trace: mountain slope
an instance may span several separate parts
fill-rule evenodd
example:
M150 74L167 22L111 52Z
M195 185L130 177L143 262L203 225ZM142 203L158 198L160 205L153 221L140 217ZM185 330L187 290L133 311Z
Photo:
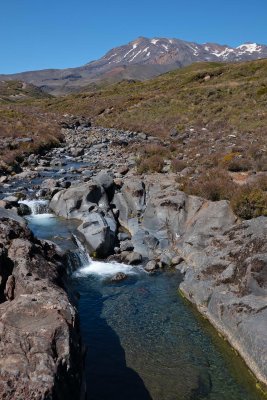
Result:
M34 84L55 95L78 90L93 82L97 82L106 81L110 83L119 81L122 79L130 79L145 80L174 69L189 65L195 62L207 61L224 62L232 62L252 60L263 58L267 58L267 46L254 43L243 44L235 48L227 46L212 43L200 44L185 41L177 39L157 38L151 39L141 37L129 43L111 50L99 60L91 62L81 67L58 70L54 69L38 71L32 71L11 75L0 75L0 80L19 80Z
M267 149L266 135L267 117L266 109L267 103L267 60L259 60L234 64L206 63L198 63L167 73L147 82L123 82L112 85L95 92L91 91L83 94L74 94L61 98L56 98L49 102L47 107L59 112L84 115L92 118L96 125L119 128L135 131L142 131L165 139L173 130L183 134L186 130L192 136L190 129L194 127L200 138L206 136L208 131L215 136L220 148L220 152L224 152L227 141L228 135L234 135L236 149L247 145L260 149L266 153ZM194 148L197 154L200 148L207 145L211 147L212 143L202 143L198 150L198 136ZM256 148L255 154L259 154Z

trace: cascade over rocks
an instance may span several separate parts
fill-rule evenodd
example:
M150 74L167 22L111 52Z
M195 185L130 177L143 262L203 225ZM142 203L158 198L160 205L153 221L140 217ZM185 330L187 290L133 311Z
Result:
M0 209L0 303L0 398L10 400L16 399L39 400L47 399L72 400L79 397L81 381L82 358L77 321L76 311L70 302L63 288L63 282L64 268L62 255L52 243L35 239L32 234L25 225L24 221L12 211Z
M95 182L91 181L83 185L63 190L55 194L50 203L50 208L58 215L67 218L74 218L79 219L84 222L77 228L77 234L87 248L90 254L102 258L112 253L114 249L117 229L117 224L111 208L110 210L107 192L112 186L113 181L106 186L107 189Z

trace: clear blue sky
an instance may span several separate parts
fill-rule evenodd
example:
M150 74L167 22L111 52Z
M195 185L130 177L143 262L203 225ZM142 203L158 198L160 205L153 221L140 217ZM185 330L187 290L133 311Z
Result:
M208 42L216 42L235 46L248 41L267 44L267 0L165 0L161 1L155 0L95 0L0 0L0 28L1 46L0 73L8 73L47 68L60 68L78 66L100 57L111 48L128 42L139 36L154 37L173 37L201 43Z

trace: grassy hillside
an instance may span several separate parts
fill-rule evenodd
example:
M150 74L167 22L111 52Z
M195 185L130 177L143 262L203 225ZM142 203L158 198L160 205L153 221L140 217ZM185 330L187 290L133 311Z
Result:
M39 99L51 98L51 96L45 93L39 88L31 84L26 83L14 80L12 81L0 81L0 103L19 102L25 102L26 100Z
M259 132L266 126L267 82L267 60L256 61L237 64L203 63L195 64L188 67L170 72L150 81L142 82L127 82L111 85L106 88L96 92L90 92L59 99L51 103L51 107L54 109L93 116L97 124L120 127L128 129L139 130L163 136L167 136L171 128L177 127L180 131L191 125L213 129L223 129L244 131L251 130Z
M51 98L51 96L43 93L40 89L32 85L17 81L9 81L7 82L0 82L0 170L4 171L17 160L20 161L24 155L58 143L61 138L60 130L57 121L57 114L45 112L33 104L37 100L42 100Z
M123 82L105 87L95 91L91 91L45 102L46 109L85 115L93 118L95 124L105 126L145 132L159 137L162 141L161 145L149 145L135 150L139 161L138 169L141 174L150 171L160 172L164 166L164 160L170 160L172 169L177 175L177 180L181 188L189 193L203 196L213 200L226 199L231 200L235 211L241 216L246 218L262 214L267 215L266 175L267 167L267 59L250 62L232 64L210 63L200 63L165 74L146 82ZM187 168L186 175L179 173ZM259 173L254 175L253 170Z
M223 198L231 200L239 215L247 217L262 214L267 215L266 175L267 167L267 59L257 61L232 64L210 63L199 63L164 74L154 79L145 82L123 81L119 83L96 86L90 86L86 92L58 98L38 96L34 90L26 99L13 102L5 100L0 103L0 135L8 144L10 152L0 147L0 157L6 161L23 154L25 145L30 151L60 138L57 121L66 113L91 117L95 124L105 126L145 132L159 137L160 141L158 145L149 145L130 150L136 151L139 173L160 172L166 166L165 159L171 164L171 170L177 174L177 181L183 190L215 200ZM16 136L33 136L33 143L13 144ZM19 88L19 92L25 90L24 86Z

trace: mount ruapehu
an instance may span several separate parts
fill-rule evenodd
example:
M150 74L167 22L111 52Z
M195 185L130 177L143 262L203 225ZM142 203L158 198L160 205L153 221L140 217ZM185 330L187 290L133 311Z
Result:
M267 58L267 45L262 45L255 43L246 43L234 48L229 46L212 43L198 44L177 39L159 38L148 39L144 37L140 37L135 40L127 44L113 49L98 60L90 62L80 67L64 69L51 69L36 71L32 71L9 75L0 75L0 80L18 80L33 84L52 94L57 95L79 90L89 85L118 82L124 79L145 80L159 75L168 71L186 66L196 62L201 62L206 61L213 62L235 62L253 60Z

